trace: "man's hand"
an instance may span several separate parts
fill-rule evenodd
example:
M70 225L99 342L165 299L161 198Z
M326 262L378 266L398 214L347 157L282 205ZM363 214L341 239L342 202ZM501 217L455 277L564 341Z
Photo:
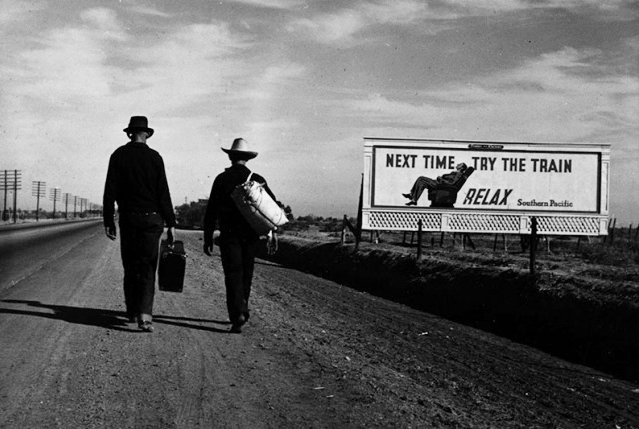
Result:
M117 231L115 226L106 226L105 229L106 236L111 240L115 240L117 236Z
M212 256L215 239L214 240L215 234L215 230L211 235L211 236L207 235L211 232L205 232L203 240L204 240L203 249L204 253L208 256Z
M213 242L214 241L205 239L204 242L203 249L204 253L208 256L212 256L213 248Z
M173 227L171 227L167 229L167 242L169 245L173 245L175 241L175 228Z
M268 234L267 239L267 253L270 255L274 255L278 250L278 239L276 231L272 231Z

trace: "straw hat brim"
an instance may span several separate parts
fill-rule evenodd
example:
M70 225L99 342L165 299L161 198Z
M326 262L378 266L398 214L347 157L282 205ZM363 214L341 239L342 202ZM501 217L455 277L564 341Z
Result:
M257 152L249 151L245 151L229 149L222 148L223 151L228 154L234 154L241 155L249 159L255 158L258 154Z

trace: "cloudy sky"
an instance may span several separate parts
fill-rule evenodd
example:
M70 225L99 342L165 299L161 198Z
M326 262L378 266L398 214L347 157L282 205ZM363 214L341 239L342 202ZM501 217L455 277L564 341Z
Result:
M213 179L229 162L220 147L229 147L234 137L245 137L260 154L249 166L266 177L279 199L293 208L295 215L313 214L327 216L355 215L363 166L363 137L381 137L533 142L603 143L612 144L611 214L625 224L639 222L639 173L639 3L633 0L382 0L371 1L287 0L176 1L88 0L44 1L0 0L0 169L21 169L23 189L18 195L18 206L36 208L30 185L35 180L100 204L109 155L128 140L122 130L132 115L147 115L155 134L148 144L163 154L174 205L207 197ZM51 200L42 205L51 210Z

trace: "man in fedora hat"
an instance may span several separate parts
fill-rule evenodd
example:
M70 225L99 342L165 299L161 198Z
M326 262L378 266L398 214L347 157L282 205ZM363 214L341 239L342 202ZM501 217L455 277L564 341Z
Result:
M176 223L163 161L159 153L147 146L147 139L153 135L154 130L148 127L148 119L143 116L133 116L124 131L130 139L130 142L116 149L110 157L103 199L103 212L105 231L108 238L115 241L117 235L114 217L114 203L117 202L119 215L121 254L124 271L124 279L123 283L126 312L130 322L137 321L139 328L147 332L153 332L152 315L155 287L155 279L160 239L166 222L168 243L173 243Z
M261 183L273 200L277 200L261 175L251 172L246 165L247 161L256 157L258 153L250 150L248 142L241 138L236 138L230 149L221 148L231 160L231 166L215 178L209 198L204 220L204 251L207 256L212 256L214 229L220 230L219 242L221 258L225 277L227 309L232 326L231 332L240 333L243 325L248 321L250 315L248 306L254 267L254 261L260 236L252 228L232 200L231 195L236 186L246 181L251 174L251 180ZM268 235L267 245L269 253L274 253L277 249L277 234L273 231Z

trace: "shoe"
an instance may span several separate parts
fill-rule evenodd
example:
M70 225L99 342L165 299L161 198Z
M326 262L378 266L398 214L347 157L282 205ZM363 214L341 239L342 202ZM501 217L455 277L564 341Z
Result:
M411 194L406 193L401 195L410 200L412 200L412 198Z
M154 329L152 323L152 316L149 314L140 314L138 317L138 325L139 329L145 332L153 332Z
M230 330L231 333L241 333L242 331L242 326L246 323L247 319L244 315L240 315L237 319L237 320L233 322L231 327Z
M141 331L150 333L154 331L154 329L153 325L151 321L140 321L138 325Z
M413 200L410 201L404 205L408 206L413 206L417 204L417 202Z

